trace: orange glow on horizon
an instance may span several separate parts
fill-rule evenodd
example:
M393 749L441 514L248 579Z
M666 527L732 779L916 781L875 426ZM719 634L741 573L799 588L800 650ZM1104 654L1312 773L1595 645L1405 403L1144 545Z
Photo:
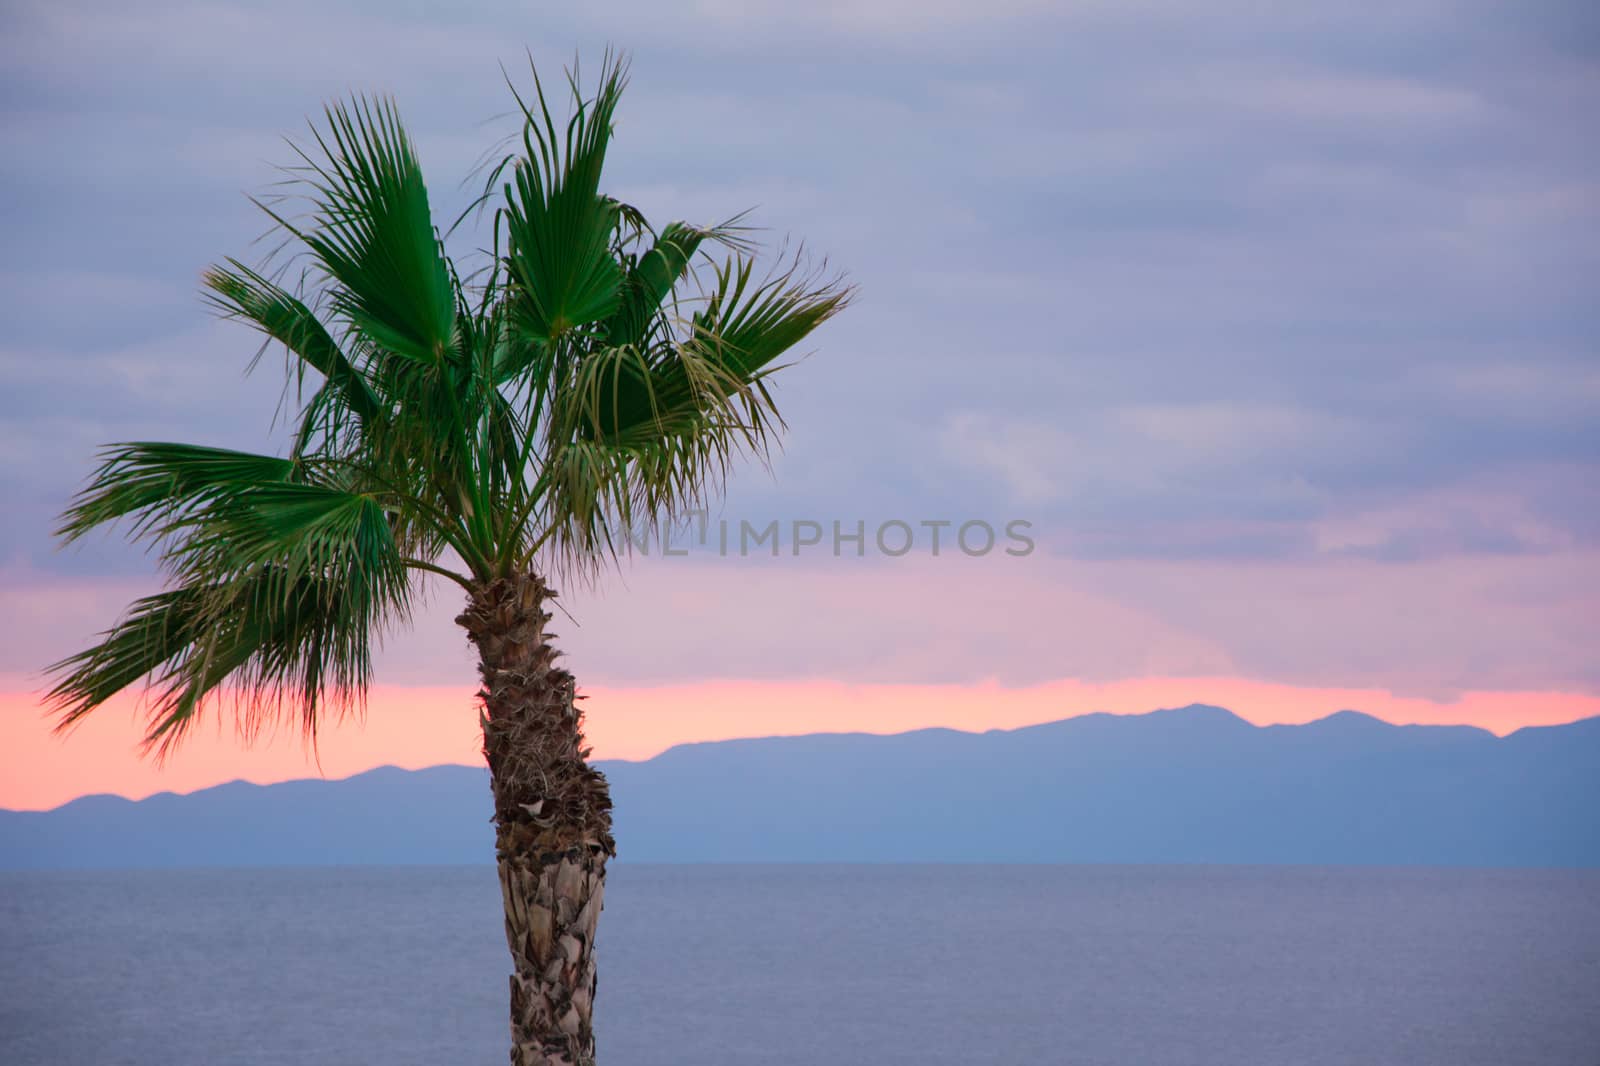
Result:
M597 758L646 759L677 743L759 736L827 732L893 733L934 726L965 730L1010 729L1096 711L1129 714L1198 702L1220 705L1259 725L1308 722L1344 708L1359 710L1398 724L1470 724L1502 735L1523 726L1552 725L1600 714L1600 698L1557 692L1472 692L1448 704L1373 690L1303 688L1236 678L1148 678L1096 684L1065 680L1036 686L847 684L832 682L709 681L674 685L585 687L588 733ZM239 778L258 783L319 776L318 764L296 736L278 736L244 749L225 720L202 726L163 767L138 755L139 724L131 695L103 709L66 737L53 736L35 694L17 686L0 693L0 807L44 810L85 794L111 793L137 799L161 791L190 791ZM371 691L366 720L327 727L319 740L320 775L336 779L382 765L416 768L444 763L476 764L480 759L476 712L470 688L378 686Z

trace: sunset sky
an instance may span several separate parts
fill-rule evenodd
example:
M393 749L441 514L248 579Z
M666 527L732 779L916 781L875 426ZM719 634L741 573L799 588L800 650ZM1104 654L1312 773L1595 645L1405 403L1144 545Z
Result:
M50 526L104 441L159 438L282 451L276 354L245 378L255 336L209 317L197 294L200 271L223 255L262 256L263 221L244 196L268 190L307 114L350 90L392 91L419 145L441 223L454 218L479 155L512 129L499 62L522 78L525 45L546 70L614 43L634 57L606 190L656 218L716 222L748 207L771 245L804 242L860 285L858 304L822 330L777 391L791 430L770 471L747 464L711 517L766 525L948 521L1031 522L1031 554L932 552L924 535L906 555L807 550L636 558L591 588L565 588L556 629L584 691L597 757L643 758L681 741L818 730L1001 729L1083 713L1214 702L1259 723L1306 721L1348 707L1397 722L1470 723L1498 732L1600 714L1600 304L1600 142L1579 130L1600 108L1596 14L1582 3L1403 0L1377 5L1172 4L1159 0L790 3L706 0L692 19L633 2L601 15L512 4L202 3L9 3L0 18L0 208L7 236L0 300L0 619L0 807L45 808L93 791L131 795L319 773L294 736L241 751L223 719L162 768L140 758L133 696L62 740L39 710L43 666L80 647L155 583L150 559L110 535L58 552ZM476 759L473 665L447 588L434 588L414 630L387 640L365 721L328 729L321 743L321 773Z

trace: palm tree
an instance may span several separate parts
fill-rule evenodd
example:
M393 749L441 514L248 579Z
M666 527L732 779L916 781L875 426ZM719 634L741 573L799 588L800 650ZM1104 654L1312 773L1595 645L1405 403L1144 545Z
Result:
M511 957L511 1063L576 1065L594 1062L595 933L613 841L607 781L588 761L574 678L557 665L548 625L555 581L588 579L629 551L630 538L704 505L738 455L762 455L780 422L765 383L778 358L847 304L851 289L785 258L786 268L756 277L743 226L670 224L654 230L638 211L599 190L627 65L608 56L592 98L571 72L571 118L558 129L535 71L529 96L517 95L521 136L489 175L472 216L493 222L477 271L464 275L446 254L413 146L391 101L359 98L329 108L290 172L304 211L262 203L295 255L272 270L229 259L204 275L209 301L285 348L297 414L285 455L262 455L173 442L114 444L62 518L59 535L68 542L119 518L158 552L166 590L136 601L97 644L54 665L50 702L64 730L131 685L146 685L146 751L164 758L207 713L232 713L246 736L288 720L314 741L320 721L361 709L380 635L406 621L426 579L456 582L466 595L459 622L480 654L479 717L492 786L498 867Z

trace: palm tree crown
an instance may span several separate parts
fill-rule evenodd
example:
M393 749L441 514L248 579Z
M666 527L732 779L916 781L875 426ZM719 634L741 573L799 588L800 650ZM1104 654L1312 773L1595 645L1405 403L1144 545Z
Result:
M113 445L60 523L67 541L120 518L156 549L167 582L164 591L140 600L96 645L55 665L51 703L66 728L127 687L149 679L147 747L164 755L225 692L247 733L286 717L314 736L319 718L358 706L371 673L373 644L386 629L405 622L424 574L443 575L471 591L516 574L588 575L626 549L625 532L679 516L717 489L735 455L762 454L779 419L765 384L778 358L848 303L850 288L789 261L787 268L757 277L742 226L650 225L639 212L599 191L626 64L608 58L592 98L570 77L574 108L563 128L552 118L542 85L522 98L519 142L489 173L476 215L491 222L492 243L477 270L464 275L445 253L414 149L391 101L360 99L330 107L295 167L294 181L309 210L292 218L264 204L303 268L298 284L286 284L287 266L256 269L230 258L204 275L208 299L224 314L242 319L288 351L298 410L286 455L261 455L188 444L139 442Z

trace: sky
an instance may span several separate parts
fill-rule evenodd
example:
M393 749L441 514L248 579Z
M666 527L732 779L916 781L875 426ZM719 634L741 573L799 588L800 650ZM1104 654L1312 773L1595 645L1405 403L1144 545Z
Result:
M659 220L719 221L748 207L770 247L803 245L860 286L857 304L820 331L776 391L791 430L769 469L746 463L708 520L780 525L780 549L638 556L591 587L567 588L556 627L584 692L597 757L643 758L681 741L820 730L1009 727L1089 712L1215 702L1258 722L1305 721L1349 706L1398 722L1469 723L1499 732L1600 714L1600 361L1599 144L1580 124L1600 109L1600 14L1586 3L1419 0L1344 5L1186 4L1161 0L651 4L177 3L14 2L0 11L0 184L6 255L0 263L0 619L0 806L41 809L92 791L130 795L320 772L293 736L241 749L223 720L160 768L139 757L132 695L63 740L39 708L43 666L90 641L131 598L157 588L150 558L109 536L58 551L49 529L104 441L160 438L282 451L276 357L245 376L257 340L208 314L197 293L200 271L223 256L261 257L264 222L245 196L270 190L307 115L350 91L392 92L419 146L440 220L453 218L479 155L512 129L501 65L525 83L526 48L545 71L616 45L633 58L606 189ZM365 717L324 731L320 773L475 760L474 673L450 588L434 588L414 630L388 636ZM967 522L1000 531L994 550L970 555L949 539ZM822 543L794 548L795 522L818 524ZM833 552L832 524L867 537ZM1007 554L1015 521L1033 550Z

